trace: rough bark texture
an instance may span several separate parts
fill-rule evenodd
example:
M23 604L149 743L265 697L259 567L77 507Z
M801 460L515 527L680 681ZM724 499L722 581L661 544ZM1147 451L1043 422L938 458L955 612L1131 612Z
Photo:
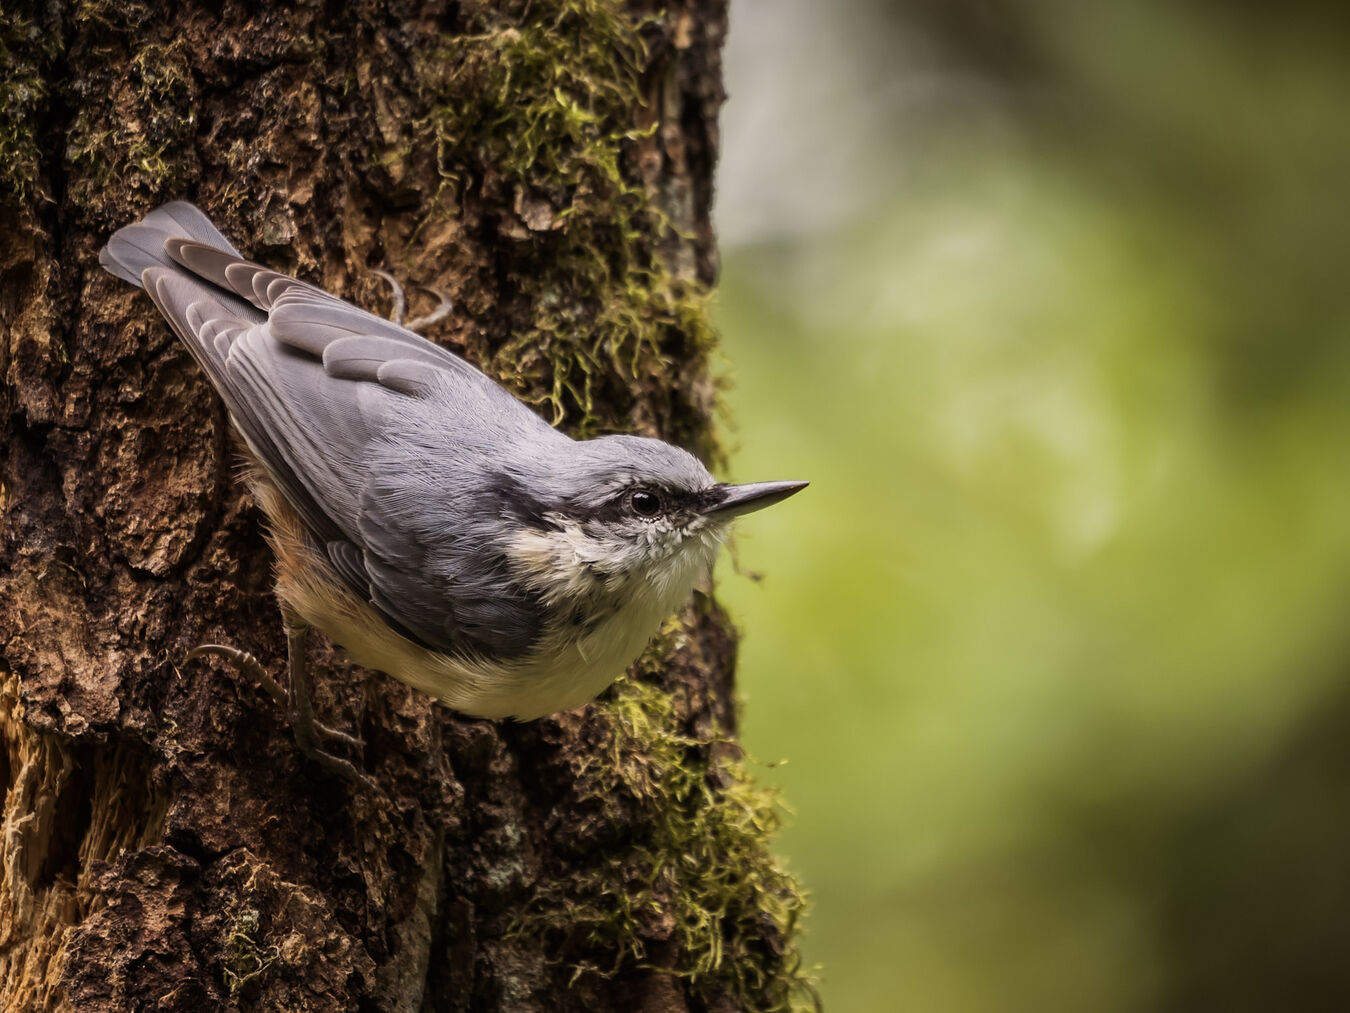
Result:
M365 738L364 764L388 795L367 797L305 763L269 697L229 668L180 660L204 639L236 644L279 666L285 652L257 512L235 482L228 424L207 383L141 294L98 270L96 252L111 231L172 197L196 199L246 253L377 309L387 299L370 266L452 293L458 310L433 336L484 367L573 433L630 430L664 436L714 458L705 297L716 270L709 218L725 1L546 0L225 6L224 11L101 0L6 3L0 13L0 399L0 784L5 789L0 894L0 1006L7 1010L712 1010L789 1008L807 1001L791 937L801 898L766 850L776 812L744 776L733 739L733 633L711 599L701 593L623 683L590 708L526 725L464 720L387 677L352 669L314 636L320 714Z

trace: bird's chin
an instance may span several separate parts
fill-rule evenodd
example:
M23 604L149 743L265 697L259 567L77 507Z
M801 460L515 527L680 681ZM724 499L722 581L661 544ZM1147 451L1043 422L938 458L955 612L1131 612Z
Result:
M727 532L725 526L718 525L705 528L692 538L687 539L682 549L685 574L689 582L688 591L711 571Z

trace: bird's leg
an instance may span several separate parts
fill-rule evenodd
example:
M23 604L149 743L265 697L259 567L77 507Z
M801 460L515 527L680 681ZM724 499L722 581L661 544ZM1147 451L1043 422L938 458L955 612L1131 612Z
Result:
M288 645L289 687L288 713L297 745L307 757L329 770L355 783L374 791L380 791L376 782L349 761L321 748L319 735L359 750L363 744L360 739L325 725L315 719L309 693L305 640L309 626L286 615L284 622Z
M392 274L375 268L372 273L384 280L391 287L393 304L390 318L394 323L419 333L448 316L453 309L453 302L446 293L437 288L429 286L422 286L424 290L436 296L439 300L438 306L428 315L405 322L406 300L402 286Z
M328 726L315 719L308 691L308 679L305 643L308 625L286 616L285 628L288 642L289 692L272 677L254 655L236 648L217 644L201 644L186 654L186 661L212 655L223 657L244 674L256 680L286 713L298 746L305 755L327 769L369 789L379 791L378 784L349 761L326 751L320 747L320 736L358 750L364 745L359 738Z

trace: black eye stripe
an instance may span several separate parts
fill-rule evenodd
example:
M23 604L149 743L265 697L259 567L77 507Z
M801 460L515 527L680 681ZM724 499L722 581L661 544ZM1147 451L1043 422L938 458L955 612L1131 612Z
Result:
M636 517L648 520L658 517L680 517L685 511L700 512L719 500L720 496L715 487L693 491L654 485L643 485L616 492L598 505L583 507L566 501L553 508L554 512L581 523L597 522L611 523ZM634 504L634 495L652 496L657 506L653 513L642 513L651 506L644 500L640 506Z

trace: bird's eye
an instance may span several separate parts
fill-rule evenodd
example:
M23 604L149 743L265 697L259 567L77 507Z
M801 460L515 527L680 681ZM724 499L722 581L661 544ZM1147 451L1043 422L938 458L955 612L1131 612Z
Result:
M650 518L655 516L661 511L661 499L655 494L646 490L638 490L631 493L629 501L634 512L641 516Z

